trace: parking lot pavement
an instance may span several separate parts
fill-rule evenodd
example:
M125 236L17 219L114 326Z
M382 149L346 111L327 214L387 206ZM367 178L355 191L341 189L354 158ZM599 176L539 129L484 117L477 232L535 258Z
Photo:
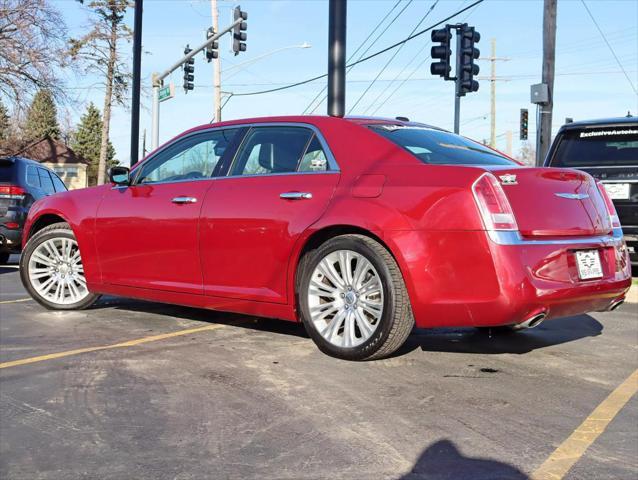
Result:
M616 311L551 321L525 333L489 336L471 329L415 331L399 354L387 360L359 363L336 360L321 354L297 324L107 297L97 307L81 312L48 312L34 302L0 303L0 426L0 479L245 479L530 479L548 459L561 459L554 451L574 433L578 444L592 443L563 478L570 479L633 479L638 477L638 397L625 403L612 395L638 368L638 307L628 303ZM0 267L0 302L26 299L15 267ZM589 417L603 401L605 415ZM600 427L601 436L592 435L591 422Z

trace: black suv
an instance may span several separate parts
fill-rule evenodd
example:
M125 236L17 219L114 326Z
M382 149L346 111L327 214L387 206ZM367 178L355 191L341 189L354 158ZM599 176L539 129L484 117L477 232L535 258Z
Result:
M629 251L632 265L638 265L638 116L576 122L563 125L556 136L545 161L545 166L574 168L585 171L603 183L616 208Z
M21 248L21 238L23 226L30 208L33 203L40 198L58 192L67 190L65 184L54 172L35 161L20 157L5 157L0 159L0 264L6 264L11 253L19 253Z

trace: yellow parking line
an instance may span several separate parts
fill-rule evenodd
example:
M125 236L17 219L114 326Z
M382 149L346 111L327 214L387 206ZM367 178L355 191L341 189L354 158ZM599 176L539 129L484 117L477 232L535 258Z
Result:
M561 480L572 467L583 455L588 448L606 428L623 407L638 390L638 368L598 406L581 424L550 456L532 475L532 480Z
M24 298L20 299L0 301L0 304L7 304L25 302L30 301L33 299L31 298Z
M204 331L217 329L225 326L220 324L215 324L194 328L181 330L174 332L145 337L119 343L115 344L83 348L33 357L1 363L0 364L0 369L40 362L85 353L117 348L130 347L142 344L190 334Z

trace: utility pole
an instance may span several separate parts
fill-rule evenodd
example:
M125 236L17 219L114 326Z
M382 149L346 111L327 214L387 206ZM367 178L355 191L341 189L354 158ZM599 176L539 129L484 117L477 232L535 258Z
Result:
M214 97L214 116L215 122L221 122L221 116L221 59L219 55L213 61L213 68L214 72L213 75ZM212 15L213 31L217 33L219 26L219 15L217 3L217 0L211 0L211 11Z
M506 61L510 60L509 58L496 56L496 38L491 38L491 53L490 57L482 57L478 60L490 61L491 67L489 77L479 77L479 79L486 79L490 81L490 100L491 104L490 125L490 141L489 143L490 147L495 148L496 144L496 81L507 81L506 79L497 77L496 72L496 61Z
M552 131L553 95L555 64L556 22L557 12L557 0L544 0L543 27L543 52L542 83L546 86L548 98L546 103L539 105L539 112L538 141L536 159L536 165L540 167L543 163L551 142Z
M132 75L133 79L132 86L131 122L130 149L130 165L132 166L137 163L139 156L139 125L140 103L141 65L142 32L143 0L135 0L133 43L133 67Z

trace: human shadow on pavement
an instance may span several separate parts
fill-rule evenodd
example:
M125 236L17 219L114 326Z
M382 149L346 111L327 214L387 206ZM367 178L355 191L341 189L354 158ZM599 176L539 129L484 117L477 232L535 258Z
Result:
M421 455L411 471L397 480L529 480L528 476L512 465L486 458L479 458L465 457L450 440L440 440L428 447Z
M395 355L402 355L419 348L424 351L489 354L524 354L534 350L578 340L583 338L599 336L602 332L604 326L590 315L581 315L550 320L534 328L515 332L511 331L503 332L495 330L489 331L470 328L446 329L415 329L402 348Z

